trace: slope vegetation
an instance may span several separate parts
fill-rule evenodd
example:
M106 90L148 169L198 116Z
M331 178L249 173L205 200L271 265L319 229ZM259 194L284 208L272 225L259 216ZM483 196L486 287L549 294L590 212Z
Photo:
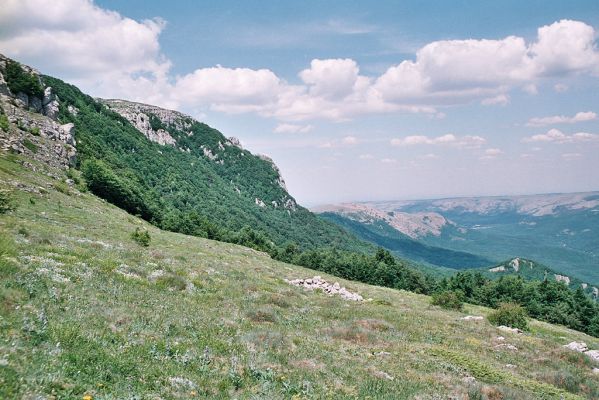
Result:
M599 387L590 357L562 347L571 341L585 342L591 349L599 349L599 340L565 328L532 320L530 332L523 334L504 333L483 320L460 320L465 314L486 315L489 309L468 305L463 312L447 311L431 306L427 296L347 281L323 274L323 278L362 295L366 301L349 301L319 292L307 292L284 281L316 275L315 271L271 260L267 255L244 247L164 231L60 180L65 174L37 161L3 153L0 159L0 185L10 189L11 210L0 215L0 333L0 398L49 398L80 399L87 395L100 399L123 398L362 398L385 399L439 398L593 399L599 397ZM144 247L131 238L135 230L150 233L149 247Z

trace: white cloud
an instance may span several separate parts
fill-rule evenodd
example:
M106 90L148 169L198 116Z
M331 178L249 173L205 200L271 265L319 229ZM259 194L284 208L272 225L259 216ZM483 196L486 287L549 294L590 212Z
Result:
M569 143L596 142L599 141L599 134L593 134L584 132L580 132L569 135L565 134L561 131L557 129L550 129L547 133L534 135L530 137L526 137L522 139L522 142L529 143L541 143L541 142L562 144Z
M342 139L341 143L345 145L354 145L358 143L360 141L354 136L346 136Z
M531 83L531 84L526 85L523 87L523 91L531 95L537 95L538 93L538 89L536 85Z
M397 162L397 160L392 158L384 158L380 160L382 163L387 164L393 164Z
M472 136L468 135L459 137L453 134L448 134L436 137L430 137L421 135L407 136L403 138L397 138L391 139L390 144L393 146L402 146L425 145L443 145L461 148L477 148L483 145L486 141L485 139L479 136Z
M497 148L489 148L485 150L484 155L481 156L480 159L485 160L489 160L497 158L499 155L503 154L503 151Z
M0 11L0 49L7 55L30 64L44 67L44 73L55 74L81 85L86 89L105 96L120 95L132 86L131 82L138 81L137 91L145 93L148 87L146 80L150 77L152 93L162 88L166 74L170 67L170 63L160 52L159 35L167 24L161 19L144 20L140 22L124 17L117 13L105 10L86 0L66 0L58 2L47 0L5 0Z
M282 124L278 124L274 129L273 132L278 133L305 133L309 132L313 129L313 125L300 125L284 123L280 123Z
M567 161L578 159L582 157L582 154L578 153L565 153L561 155L563 159L564 159Z
M583 74L599 74L599 52L594 44L596 32L593 27L582 22L564 20L539 28L536 39L530 42L516 36L494 39L445 40L428 43L417 51L413 60L401 60L379 76L362 75L357 62L351 59L313 59L308 68L299 72L300 84L291 84L269 69L232 68L220 66L201 67L189 73L176 76L171 72L171 62L162 54L159 38L167 23L160 19L137 21L98 7L90 0L66 0L58 2L47 0L5 0L0 10L0 49L8 55L70 81L95 96L120 97L176 108L182 107L202 113L212 110L229 113L253 113L287 122L318 119L345 120L364 114L406 112L443 116L436 108L478 100L487 105L508 103L510 91L517 88L530 91L545 77L564 77Z
M508 104L510 100L508 95L504 94L500 94L498 95L493 97L482 99L481 104L486 106L489 105L500 105L504 106Z
M372 154L361 154L360 156L359 154L359 159L364 160L369 160L374 158Z
M538 127L550 125L555 124L567 123L571 124L573 123L591 121L597 119L597 114L594 112L587 111L589 112L577 112L574 116L570 117L562 115L560 116L553 116L538 118L531 118L526 125L533 127Z
M559 83L557 84L555 84L554 87L555 92L560 93L567 91L569 88L569 86L565 84Z

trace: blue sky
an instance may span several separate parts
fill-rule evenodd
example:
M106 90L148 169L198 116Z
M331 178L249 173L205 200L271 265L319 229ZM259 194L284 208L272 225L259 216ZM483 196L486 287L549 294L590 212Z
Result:
M56 2L8 0L0 15L0 52L76 84L94 96L127 98L182 110L232 136L237 136L250 151L268 154L278 164L292 194L303 204L361 200L423 198L468 195L490 195L599 190L599 51L596 46L599 29L599 1L470 1L334 2L226 1L106 1L66 0Z

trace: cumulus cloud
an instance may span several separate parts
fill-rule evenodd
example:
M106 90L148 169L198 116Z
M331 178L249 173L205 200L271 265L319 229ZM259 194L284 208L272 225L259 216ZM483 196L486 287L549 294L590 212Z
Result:
M360 154L358 158L362 160L369 160L374 158L375 157L371 154Z
M509 96L506 94L499 94L499 95L492 97L486 98L481 101L481 104L486 106L491 105L500 105L504 106L508 104L509 102Z
M276 126L273 131L276 133L305 133L309 132L313 129L313 125L300 125L284 123L281 123Z
M392 158L384 158L380 160L382 163L387 164L393 164L397 162L397 160Z
M354 145L358 143L360 141L354 136L346 136L341 140L342 144L347 145Z
M562 115L556 116L551 116L539 118L531 118L526 125L533 127L538 127L556 124L560 124L567 123L571 124L573 123L591 121L597 119L597 114L594 112L587 111L589 112L577 112L574 116L570 117Z
M578 153L565 153L561 155L563 159L564 159L567 161L578 159L582 157L582 154Z
M356 61L347 58L315 59L298 74L298 83L290 83L269 69L231 68L224 66L205 66L175 77L171 70L171 62L162 54L159 38L167 23L159 18L137 21L99 7L90 0L66 0L58 2L47 0L5 0L0 10L0 49L8 55L75 83L93 95L107 97L124 97L174 108L184 107L199 112L253 113L287 122L319 119L346 120L362 114L404 112L440 115L439 107L477 101L487 105L506 105L509 101L509 92L514 89L532 91L542 79L585 74L599 74L599 52L595 45L596 30L580 21L563 20L539 28L535 39L528 42L523 37L513 36L497 39L442 40L428 43L417 51L413 60L399 60L378 77L362 74Z
M561 131L557 129L550 129L547 133L534 135L530 137L526 137L522 139L522 142L529 143L543 143L541 142L562 144L569 143L598 142L599 140L599 134L595 134L583 132L580 132L569 135L565 134Z
M484 151L484 154L479 158L482 160L491 160L496 158L500 155L503 154L503 151L497 148L489 148Z
M390 144L393 146L403 146L426 145L442 145L460 148L477 148L483 145L486 141L482 136L474 136L468 135L459 137L453 134L447 134L436 137L431 137L420 135L408 136L401 138L397 138L391 139Z

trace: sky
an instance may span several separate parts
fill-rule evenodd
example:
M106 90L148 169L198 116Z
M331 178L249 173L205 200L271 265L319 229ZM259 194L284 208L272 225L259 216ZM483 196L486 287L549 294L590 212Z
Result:
M279 167L291 194L304 206L348 201L410 199L486 195L504 195L599 190L599 1L376 1L234 1L0 0L0 53L74 84L93 96L139 101L182 111L220 130L226 136L236 136L249 151L269 155Z

